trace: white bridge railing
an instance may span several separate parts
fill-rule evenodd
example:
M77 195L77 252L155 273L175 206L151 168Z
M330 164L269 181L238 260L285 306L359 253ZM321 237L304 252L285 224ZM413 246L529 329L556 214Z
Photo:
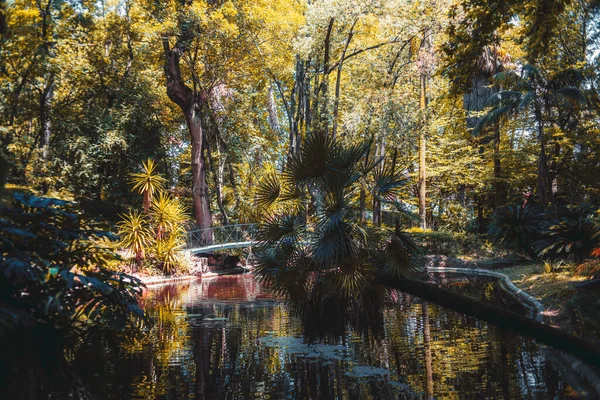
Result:
M205 251L211 251L223 249L247 247L251 247L255 241L258 224L237 224L235 225L217 226L203 229L188 231L188 235L186 245L186 249L195 253Z

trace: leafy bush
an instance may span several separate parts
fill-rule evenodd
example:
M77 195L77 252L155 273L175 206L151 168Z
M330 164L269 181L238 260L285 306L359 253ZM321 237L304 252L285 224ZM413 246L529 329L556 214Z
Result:
M544 217L543 209L539 207L530 205L523 206L514 204L506 206L500 209L495 212L488 230L488 234L497 242L518 252L524 253L532 257L536 255L533 245L540 234Z
M585 260L600 244L600 227L593 219L591 215L580 215L576 218L568 218L564 217L549 224L547 228L544 232L544 237L535 244L540 256L554 262L565 263L573 263L578 264Z
M9 206L0 208L0 242L2 249L0 256L0 336L21 327L45 326L50 330L62 332L61 336L66 340L78 340L97 330L122 332L130 321L143 320L145 316L137 301L142 289L142 283L134 277L107 268L108 263L117 257L107 244L116 238L113 234L99 229L96 224L85 221L75 208L73 203L50 198L43 198L16 193Z
M468 255L479 256L486 256L489 250L485 243L478 235L464 232L457 232L437 231L423 230L419 228L412 228L407 231L416 242L421 246L423 253L435 255L444 255L449 257L470 256Z
M444 230L454 232L462 232L466 231L469 225L471 218L469 211L466 207L458 203L452 203L447 205L443 212L440 216L440 227Z
M142 165L143 173L132 174L132 184L134 184L134 190L138 190L144 196L144 212L133 211L121 217L122 219L118 224L121 246L128 249L134 254L136 267L140 267L145 260L150 268L157 268L168 274L172 274L183 267L183 263L179 254L184 242L186 231L184 227L187 217L185 209L178 199L172 197L162 189L162 184L165 180L159 175L155 173L155 164L150 159Z

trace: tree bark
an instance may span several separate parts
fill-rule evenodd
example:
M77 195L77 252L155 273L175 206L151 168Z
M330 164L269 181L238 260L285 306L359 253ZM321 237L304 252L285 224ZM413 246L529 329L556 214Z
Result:
M499 122L494 125L494 143L493 141L494 149L493 157L494 165L494 181L495 203L495 209L498 209L506 203L506 190L505 183L502 176L501 162L500 151L500 136L501 132Z
M545 207L548 203L548 166L544 136L544 126L542 118L541 106L536 101L534 104L534 110L537 122L538 134L538 139L540 143L540 151L538 161L538 197L541 206Z
M327 32L325 37L324 42L323 75L323 80L321 86L321 91L320 110L317 119L321 128L328 130L328 120L327 116L328 108L328 89L330 49L330 42L331 34L335 18L331 17L328 25Z
M426 138L425 134L426 126L426 109L427 105L426 90L426 82L427 78L426 73L421 73L420 78L420 109L422 113L422 124L419 135L419 211L420 223L421 229L427 229L426 200Z
M354 32L354 28L359 19L356 19L353 23L351 27L344 47L339 61L336 79L335 96L334 104L333 121L332 139L335 141L337 135L338 119L341 81L342 69L348 47L352 39Z
M202 116L202 111L207 101L207 95L202 93L196 93L183 82L180 69L180 62L181 50L175 46L172 50L167 38L163 38L163 45L165 61L164 69L167 83L167 95L183 111L186 123L189 131L192 150L192 189L196 224L201 229L211 228L212 222L212 217L210 209L210 201L206 177L206 168L203 150L204 130L204 124ZM208 242L212 241L212 236L209 232L204 239Z
M359 204L360 210L360 215L359 219L361 224L367 223L366 222L366 193L364 188L361 188L360 193L360 206Z
M48 161L49 157L49 147L52 125L50 115L51 117L51 106L54 90L54 77L51 75L45 87L40 96L40 139L39 146L42 150L42 157L44 161Z

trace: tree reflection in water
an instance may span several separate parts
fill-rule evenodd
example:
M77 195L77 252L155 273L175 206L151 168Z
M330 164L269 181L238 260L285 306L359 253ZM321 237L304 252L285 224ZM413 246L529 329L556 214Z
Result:
M142 301L156 322L145 335L119 343L100 338L81 347L71 357L72 367L68 373L79 387L76 398L119 399L129 398L152 399L175 399L186 398L209 399L399 399L416 395L420 398L565 398L571 391L531 340L501 331L485 322L459 314L399 292L388 292L385 297L365 298L348 306L332 300L318 320L325 325L331 316L334 328L317 327L302 321L304 314L297 315L279 299L275 299L250 276L218 278L190 284L163 286L146 292ZM494 284L480 282L476 288L459 282L461 292L480 298L503 299ZM357 315L346 314L345 328L330 314L344 307ZM21 387L9 388L9 399L28 398ZM304 345L305 337L318 338L325 331L325 344ZM46 388L55 399L62 395ZM322 312L315 306L312 313Z
M258 398L337 399L404 398L416 393L421 398L470 398L483 396L490 398L564 398L569 388L546 361L534 343L528 339L502 332L486 323L450 311L399 292L391 292L377 313L370 315L379 306L377 298L354 303L349 309L358 312L355 320L349 320L337 342L330 333L340 333L340 320L333 320L334 329L317 327L302 321L303 315L296 315L282 302L273 298L250 277L230 277L203 281L187 285L167 286L147 291L144 304L157 322L143 339L124 344L118 353L102 350L81 355L77 362L84 367L84 379L98 398L152 398L243 399ZM303 345L304 337L316 337L326 331L326 344ZM484 289L472 295L488 296L495 287L481 284ZM338 301L328 305L333 311L343 306ZM325 325L329 310L318 319ZM365 312L358 314L363 303ZM317 329L307 334L306 328ZM386 370L386 376L376 375ZM472 289L463 285L462 291Z

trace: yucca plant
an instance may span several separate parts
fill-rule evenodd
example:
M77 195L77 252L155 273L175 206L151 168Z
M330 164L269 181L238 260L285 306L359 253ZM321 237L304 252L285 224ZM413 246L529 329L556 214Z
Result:
M119 230L118 233L121 239L119 243L121 247L127 248L133 252L137 264L139 265L143 259L146 251L152 241L152 234L148 226L148 222L145 216L137 211L133 211L121 216L122 220L117 225Z
M173 198L168 193L161 191L156 198L154 198L151 204L150 215L152 226L156 235L156 240L162 240L165 234L173 234L182 229L184 222L186 222L187 218L185 207L180 203L178 199Z
M531 257L535 257L536 253L533 244L539 237L544 219L544 215L543 210L539 207L531 205L521 205L516 204L506 206L497 210L494 214L487 233L498 243L518 252L527 254Z
M180 265L179 255L183 246L183 242L180 235L172 234L164 238L156 240L153 247L154 259L158 266L165 274L169 275L175 272Z
M262 183L256 197L257 207L272 210L259 229L256 275L276 293L285 297L295 311L304 316L305 334L309 340L326 337L335 338L343 335L346 323L354 324L357 329L379 330L382 319L377 318L384 303L391 291L377 281L384 275L400 277L416 272L422 263L417 246L405 232L360 223L357 218L355 196L367 174L380 165L382 159L372 162L367 169L364 162L372 142L346 146L331 140L325 132L316 132L308 137L300 154L292 156L285 169ZM303 194L313 196L314 206L307 207L299 200ZM398 186L389 184L389 196L382 194L387 200ZM293 202L299 209L276 206ZM375 325L362 326L367 321L375 322Z
M157 165L154 160L150 158L142 162L142 172L130 174L130 182L133 186L133 190L137 190L143 197L143 202L144 212L149 210L154 194L162 190L166 181L166 179L156 172Z

